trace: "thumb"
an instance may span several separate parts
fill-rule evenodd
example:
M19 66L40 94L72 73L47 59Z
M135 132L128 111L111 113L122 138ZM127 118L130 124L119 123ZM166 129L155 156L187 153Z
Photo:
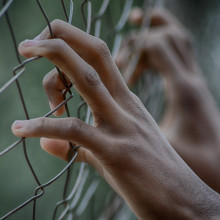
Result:
M16 136L23 137L43 137L57 139L64 140L76 143L78 145L84 146L85 148L89 147L92 151L93 146L98 147L101 136L100 131L96 128L87 124L76 118L65 118L55 119L43 117L29 120L19 121L15 121L12 126L12 131Z
M40 142L43 149L44 150L48 153L54 156L62 159L68 161L69 154L70 150L71 149L68 141L60 140L56 139L43 138L42 137ZM75 160L77 162L85 162L90 164L91 165L102 175L102 167L100 163L92 153L88 150L82 147L81 147L77 149L78 153L78 154Z

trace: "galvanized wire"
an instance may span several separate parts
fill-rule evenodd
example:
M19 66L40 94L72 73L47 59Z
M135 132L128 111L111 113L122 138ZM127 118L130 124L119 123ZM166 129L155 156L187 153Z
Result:
M87 165L83 163L79 166L77 177L73 186L70 190L70 178L71 172L74 167L73 165L78 153L77 149L79 147L70 142L70 146L69 161L64 168L51 179L44 183L41 182L32 165L31 160L27 152L26 138L24 137L17 140L0 152L0 159L8 153L21 145L23 146L23 153L28 166L37 185L37 187L34 191L34 195L19 205L3 215L0 219L6 219L14 214L32 202L33 208L32 215L32 219L36 219L37 207L36 205L39 198L43 196L46 188L52 184L65 174L66 174L65 182L64 183L62 200L57 203L54 209L52 219L77 219L86 210L100 183L100 179L93 171L91 174ZM35 62L42 58L38 57L35 57L23 60L20 57L18 50L16 35L13 28L9 14L10 8L13 4L14 0L3 0L0 11L0 19L5 16L14 47L14 49L18 64L13 69L11 79L0 86L0 96L3 96L5 91L14 84L16 84L17 89L26 119L30 119L29 112L23 94L22 88L19 81L21 77L27 72L25 67L30 63ZM97 13L93 15L92 1L88 0L81 0L81 9L82 15L85 25L85 31L90 34L100 38L103 22L103 17L105 16L109 9L110 0L104 0L100 3L100 7ZM125 0L121 15L118 21L110 30L109 34L114 41L112 49L113 58L117 53L121 45L122 37L121 31L124 27L128 18L129 12L133 4L134 0ZM67 117L71 116L68 105L69 101L75 97L76 93L71 91L72 84L69 85L60 69L56 67L58 73L65 87L63 94L64 101L55 108L42 116L44 117L49 117L62 106L65 106ZM119 198L114 196L112 203L104 214L100 210L100 219L110 219L122 207L122 203ZM92 112L83 99L76 110L79 118L87 123L92 123ZM69 0L69 9L67 10L65 1L61 0L61 4L64 16L66 21L71 24L74 16L74 9L75 9L73 0ZM54 38L53 30L50 24L50 21L42 3L40 0L36 0L37 6L45 20L50 32L51 38ZM135 59L132 63L132 67L134 70L137 63L138 54ZM144 1L152 4L150 7L152 9L154 0ZM85 190L85 185L88 180L90 181L90 185ZM150 21L148 19L144 25L149 26ZM84 117L82 113L86 107L86 116ZM113 210L114 213L109 214L109 210Z

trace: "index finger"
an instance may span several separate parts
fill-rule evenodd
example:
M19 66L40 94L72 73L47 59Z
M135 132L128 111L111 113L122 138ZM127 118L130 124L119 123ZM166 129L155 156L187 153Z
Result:
M83 60L90 65L96 70L105 86L106 86L111 95L114 97L118 96L118 90L124 91L124 92L128 91L127 87L113 59L112 58L108 48L104 41L100 40L100 39L88 34L81 30L67 23L60 20L55 20L51 23L51 27L55 38L59 38L65 41ZM48 26L40 35L35 38L38 40L43 40L51 38Z
M63 40L59 39L51 39L47 40L27 40L19 44L19 52L23 55L27 57L31 57L40 56L45 57L52 61L70 80L74 86L77 90L82 96L91 108L95 114L102 112L106 120L115 120L115 112L118 112L119 108L115 101L107 89L104 85L96 71L88 64L73 50Z

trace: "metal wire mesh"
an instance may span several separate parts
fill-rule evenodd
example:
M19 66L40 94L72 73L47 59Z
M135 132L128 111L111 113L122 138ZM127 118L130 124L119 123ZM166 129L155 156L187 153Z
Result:
M77 152L78 147L71 143L69 143L72 150L69 156L69 162L52 178L45 182L41 181L32 164L30 157L27 152L27 139L24 137L17 140L8 146L1 146L0 160L10 152L21 146L22 146L25 160L37 186L34 191L34 194L25 201L21 202L17 207L11 207L10 211L2 213L2 220L14 215L14 214L30 204L32 205L32 219L36 219L37 207L37 203L40 198L45 195L45 190L49 187L65 174L66 174L62 189L62 199L58 201L54 209L52 219L76 219L86 210L100 183L100 178L90 170L86 164L82 163L77 167L73 166L78 153ZM133 0L125 0L118 3L121 7L121 16L117 22L111 21L110 0L104 0L99 2L99 9L94 13L92 7L94 1L86 0L82 0L80 8L85 25L86 32L100 38L102 27L103 18L106 14L112 25L106 36L114 40L112 46L111 45L113 58L119 50L123 35L122 30L126 23L129 12L133 4ZM35 57L28 59L22 60L18 52L16 35L11 20L10 8L11 8L15 0L2 0L0 8L0 19L5 18L11 36L16 58L18 63L13 69L11 78L4 83L0 85L0 98L4 96L6 92L11 86L16 85L16 91L22 104L23 111L26 119L30 119L30 117L20 80L23 75L27 74L27 67L30 63L37 62L41 57ZM76 96L75 92L67 82L61 71L56 67L59 74L66 88L63 93L64 101L53 110L45 114L44 117L50 117L60 106L65 106L67 117L71 116L69 108L69 103ZM100 210L100 219L112 219L115 215L124 205L118 197L112 196L109 206L103 214ZM82 99L77 108L77 117L88 123L92 123L92 117L91 110ZM74 17L76 3L72 0L69 1L67 10L67 3L61 0L61 6L66 21L71 24ZM45 20L50 31L51 36L53 39L53 31L50 25L50 21L46 11L43 6L41 0L36 0L35 2ZM74 183L71 182L72 188L69 187L71 173L74 168L77 174ZM134 53L131 62L132 68L135 68L139 55ZM144 7L153 7L155 3L153 0L145 1ZM144 28L149 25L150 21L146 19L144 23ZM89 181L89 185L85 186L87 181ZM144 42L139 42L140 46ZM8 98L8 102L12 101Z

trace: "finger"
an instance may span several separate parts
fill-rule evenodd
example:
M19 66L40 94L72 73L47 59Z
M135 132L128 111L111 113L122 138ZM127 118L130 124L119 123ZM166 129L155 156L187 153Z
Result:
M166 33L171 30L167 27L157 29L153 29L149 32L143 32L138 35L140 39L144 39L144 42L142 46L136 44L133 48L133 50L129 48L129 46L122 48L117 58L117 62L122 70L123 76L127 85L132 86L136 82L144 71L144 70L151 69L158 71L162 73L168 73L164 75L169 75L177 71L181 66L178 60L173 52L173 48L169 49L172 47L167 44L164 39L167 39L168 34Z
M130 47L129 49L129 45L123 45L116 57L115 60L116 63L119 69L122 69L126 66L127 62L129 59L131 52Z
M159 9L155 9L151 12L150 17L151 15L151 26L153 27L157 26L170 25L179 25L179 21L168 11L164 9L158 8Z
M63 101L63 92L65 88L65 87L57 71L57 69L54 69L48 73L44 78L43 81L43 85L49 100L49 102L51 109L52 110ZM56 116L62 115L63 114L65 110L65 106L61 106L54 114Z
M37 40L30 41L30 40L22 42L19 46L19 50L21 54L27 57L41 56L45 57L49 59L63 72L64 72L71 81L74 86L90 106L95 113L102 111L103 115L108 119L115 120L114 114L119 110L118 107L106 88L101 81L99 76L93 68L89 65L62 40L60 39L52 39L48 40L35 41Z
M69 159L70 150L72 149L69 142L67 141L62 140L45 138L41 138L40 143L43 150L52 155L61 159L68 161ZM99 170L101 167L100 163L98 161L90 151L82 147L81 147L77 149L78 154L75 160L75 162L83 162L88 163L94 167L97 169L95 170Z
M131 32L130 34L123 39L122 45L120 50L117 55L115 59L115 61L118 67L122 72L124 79L127 79L127 76L124 75L126 71L124 71L128 68L129 64L129 59L130 61L132 57L135 56L136 49L136 44L139 40L137 33L138 32ZM137 73L139 72L140 68L139 64L135 70L135 72L137 68ZM127 84L129 80L125 80ZM145 64L145 59L144 62Z
M62 159L67 161L68 159L70 149L70 145L68 141L60 140L55 139L41 138L40 142L42 149L46 151L48 153L54 156Z
M169 37L169 40L175 51L177 56L182 63L182 66L189 69L190 70L194 69L196 63L194 54L193 47L191 43L190 33L188 33L188 32L178 28L175 26L168 28L170 29L169 34L166 35ZM192 71L188 71L191 73L192 73ZM170 37L169 35L170 33Z
M112 58L108 48L106 44L101 40L88 34L77 28L67 23L60 20L56 20L51 23L51 25L55 38L59 38L63 40L79 55L90 65L98 72L102 81L105 85L110 93L113 97L118 96L118 90L125 91L123 92L128 92L127 87L123 80L119 71ZM49 39L51 37L48 27L36 38L39 40Z
M56 139L68 141L72 142L78 145L93 151L95 150L96 152L105 150L100 146L100 143L105 143L106 139L100 130L81 121L81 120L74 118L62 118L57 119L47 118L41 117L43 118L39 118L23 121L15 121L12 126L12 131L16 136L23 137L43 137L52 139ZM66 158L66 154L67 150L64 150L64 155L63 153L62 158ZM64 143L60 141L59 146ZM58 155L62 154L59 151L57 154ZM51 146L50 147L51 150Z
M142 9L138 7L134 7L131 11L129 15L129 22L134 25L141 26L144 15L143 11Z
M143 9L139 8L134 8L131 12L130 14L129 21L133 24L140 26L141 25L143 21L145 16L149 17L150 20L151 18L151 27L176 24L174 25L180 25L180 22L168 11L164 9L158 8L154 9L153 11L149 13L149 11L144 12Z
M116 58L116 63L121 70L125 81L127 85L132 86L139 78L145 69L149 69L148 60L147 55L146 57L143 50L144 48L142 45L141 47L136 43L139 42L139 39L144 39L148 36L143 32L145 34L136 34L132 33L132 35L127 38L127 41L122 44L122 48L118 54Z
M166 27L165 27L158 29L154 29L149 32L145 35L145 43L143 47L140 49L142 49L141 53L143 62L141 63L147 62L147 66L152 69L158 71L165 74L163 75L165 76L170 76L174 74L179 71L182 67L182 66L176 55L173 50L174 50L170 43L167 39L170 35L169 31L172 30Z
M71 158L68 157L71 155L69 155L72 148L70 145L70 142L64 140L54 139L45 138L41 138L40 141L41 146L43 150L44 150L48 153L54 156L67 161ZM90 156L88 156L89 152L89 151L81 147L77 149L78 154L76 160L74 161L79 162L83 162L90 163L91 161Z

